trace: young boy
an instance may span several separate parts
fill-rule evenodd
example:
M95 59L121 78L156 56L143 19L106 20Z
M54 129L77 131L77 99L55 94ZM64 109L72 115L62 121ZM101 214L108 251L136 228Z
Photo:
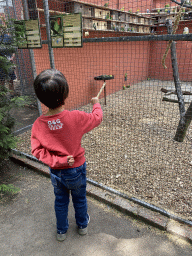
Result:
M102 110L97 97L92 98L93 110L89 114L79 110L69 111L64 109L65 100L68 97L69 89L67 82L64 76L59 70L50 69L42 72L35 78L34 85L35 93L40 101L49 108L48 112L44 115L41 115L34 123L32 128L31 141L32 153L35 157L49 166L50 170L52 184L54 188L55 198L55 209L57 224L57 240L61 241L65 240L69 224L68 223L68 216L69 194L71 190L72 199L75 211L75 216L79 234L83 235L87 234L87 226L89 222L89 216L87 212L86 187L86 164L84 154L84 150L81 146L81 140L83 135L99 125L101 122L103 117Z

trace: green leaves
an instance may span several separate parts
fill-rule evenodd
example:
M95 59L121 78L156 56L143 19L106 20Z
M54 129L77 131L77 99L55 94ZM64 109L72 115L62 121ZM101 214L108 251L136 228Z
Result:
M20 190L20 189L16 187L12 184L4 185L6 184L1 184L0 187L0 192L12 194L15 194L19 192Z
M13 65L8 56L15 52L16 41L14 25L14 20L7 20L3 19L3 23L6 25L0 25L0 76L3 81L0 84L0 162L9 156L10 149L16 147L17 138L13 136L12 131L14 126L15 122L14 116L13 118L10 113L11 109L18 107L22 107L30 103L29 97L22 97L24 96L18 97L10 98L10 92L5 85L7 81L8 75L12 69ZM19 28L17 33L22 33L22 27L20 32Z
M0 125L0 133L4 133L7 134L9 130L8 128L1 124Z
M25 96L10 98L8 92L9 94L9 91L6 87L1 85L0 88L0 162L9 156L9 153L11 149L16 147L16 142L17 144L18 139L12 135L12 130L15 124L15 120L13 116L10 113L11 109L25 106L26 104L30 104L31 100L30 97Z

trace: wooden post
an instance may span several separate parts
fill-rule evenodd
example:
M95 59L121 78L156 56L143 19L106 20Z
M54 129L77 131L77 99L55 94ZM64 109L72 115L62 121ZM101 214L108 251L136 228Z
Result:
M179 106L180 116L180 120L177 129L174 139L174 140L179 142L183 142L184 139L188 128L191 122L192 118L192 101L190 104L186 112L185 110L185 106L183 94L181 88L181 83L179 77L178 65L177 61L176 48L176 43L174 40L171 45L171 55L173 74L175 86L175 91L177 95ZM172 34L172 22L171 20L167 20L166 24L168 32L168 34Z

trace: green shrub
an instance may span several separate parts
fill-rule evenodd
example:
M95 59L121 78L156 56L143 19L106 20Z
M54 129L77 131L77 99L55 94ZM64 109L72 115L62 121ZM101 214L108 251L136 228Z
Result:
M6 184L1 184L0 187L0 192L2 192L4 194L15 194L19 192L20 190L20 189L11 184L5 185Z
M6 158L7 158L11 149L16 147L16 138L13 136L12 131L15 123L15 119L10 115L11 109L21 106L25 106L24 105L29 102L26 101L30 98L28 97L18 97L10 98L9 91L6 87L4 82L0 82L0 162ZM15 52L15 40L14 31L11 27L11 23L5 22L6 25L0 25L0 72L5 75L5 83L8 78L8 74L9 74L13 64L7 57L6 59L5 53L11 53ZM8 33L11 37L11 41L7 44L3 39Z
M13 108L17 108L25 106L26 104L30 104L30 97L26 96L15 97L11 99L8 94L9 90L3 85L0 85L0 162L9 156L11 149L16 147L16 144L18 140L12 133L13 128L15 124L15 120L13 116L9 113Z
M10 115L10 111L12 107L13 103L8 97L7 92L8 91L6 87L2 85L0 87L0 162L6 158L8 157L9 153L11 148L15 148L16 146L16 139L13 135L12 133L12 129L15 123L15 122L14 118Z

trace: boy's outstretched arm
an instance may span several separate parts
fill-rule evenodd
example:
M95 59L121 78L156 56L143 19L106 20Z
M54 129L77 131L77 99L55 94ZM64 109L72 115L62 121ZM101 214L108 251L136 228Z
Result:
M92 113L86 113L82 111L79 111L79 122L81 125L83 133L84 134L90 131L96 127L102 122L103 118L103 113L101 107L101 105L99 103L99 99L96 97L95 97L91 99L91 102L93 105Z

